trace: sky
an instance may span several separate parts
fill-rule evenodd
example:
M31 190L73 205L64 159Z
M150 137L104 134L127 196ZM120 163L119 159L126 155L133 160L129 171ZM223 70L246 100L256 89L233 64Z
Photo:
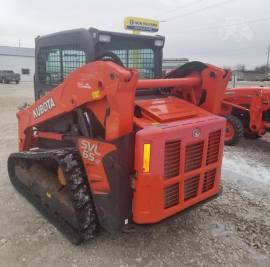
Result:
M42 35L68 29L94 27L105 30L125 32L123 22L125 17L133 16L160 20L160 29L158 34L166 36L164 51L164 57L175 58L185 57L191 60L197 60L221 66L228 66L233 67L239 64L244 64L248 69L265 64L267 59L267 49L270 44L270 0L264 0L146 0L135 0L131 1L125 0L44 0L0 0L0 45L18 46L19 39L22 47L34 47L34 38L38 35Z

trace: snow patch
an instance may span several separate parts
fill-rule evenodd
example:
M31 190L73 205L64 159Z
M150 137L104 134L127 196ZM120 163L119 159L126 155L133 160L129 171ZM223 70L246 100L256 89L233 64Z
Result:
M231 171L236 173L240 175L240 177L243 177L254 180L264 183L270 184L270 166L268 167L263 166L261 163L255 160L252 164L252 165L247 161L250 161L242 156L229 153L226 155L225 153L223 160L223 168Z

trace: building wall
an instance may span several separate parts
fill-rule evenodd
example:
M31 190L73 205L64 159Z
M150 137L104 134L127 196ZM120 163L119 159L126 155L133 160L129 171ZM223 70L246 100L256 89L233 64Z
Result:
M35 70L35 66L34 57L27 56L13 55L0 55L0 70L12 70L16 73L19 73L21 76L21 81L33 81L34 74ZM22 72L22 69L29 69L30 73L28 75L24 74L23 76Z
M252 71L233 71L233 75L235 75L237 80L239 81L243 80L244 81L261 81L265 79L266 77L267 76L263 73L260 73Z

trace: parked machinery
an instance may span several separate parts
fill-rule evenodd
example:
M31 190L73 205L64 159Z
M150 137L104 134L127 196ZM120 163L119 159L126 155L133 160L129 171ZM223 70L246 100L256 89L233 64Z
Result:
M180 88L175 92L177 96L205 109L209 110L207 106L204 102L205 99L210 102L210 106L214 108L215 104L217 108L211 109L211 113L225 117L226 121L225 144L228 145L235 145L244 137L256 139L264 135L265 133L270 131L270 88L259 87L243 88L227 88L217 87L212 89L211 91L207 90L206 91L203 85L201 88L192 87L188 88ZM170 72L165 78L172 78L183 77L191 72L189 70L194 68L194 64L196 64L198 68L203 68L203 64L191 62ZM227 75L226 77L230 77L230 71L226 69Z
M75 243L94 238L100 226L109 231L125 229L132 223L141 224L156 223L187 208L218 195L223 151L225 120L216 114L221 110L221 94L227 86L230 75L228 71L209 65L198 62L194 62L182 67L177 76L164 79L157 79L159 68L155 68L154 61L159 61L162 54L161 37L148 37L119 34L90 29L60 33L38 38L36 44L35 103L17 113L19 152L11 154L8 160L8 170L12 184L51 221ZM128 61L137 64L140 68L127 68ZM118 36L124 42L113 41ZM133 46L130 52L130 42Z
M257 87L245 88L234 88L225 90L224 98L222 104L222 115L226 116L227 120L226 134L225 139L228 144L232 145L236 144L243 135L246 137L256 139L262 136L267 132L270 131L270 88Z

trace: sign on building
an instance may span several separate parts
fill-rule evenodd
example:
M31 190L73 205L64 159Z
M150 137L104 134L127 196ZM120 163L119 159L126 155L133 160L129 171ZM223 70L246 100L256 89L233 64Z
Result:
M142 18L134 17L126 17L124 21L124 25L125 29L130 30L136 31L153 32L158 32L159 28L159 21L155 20Z

